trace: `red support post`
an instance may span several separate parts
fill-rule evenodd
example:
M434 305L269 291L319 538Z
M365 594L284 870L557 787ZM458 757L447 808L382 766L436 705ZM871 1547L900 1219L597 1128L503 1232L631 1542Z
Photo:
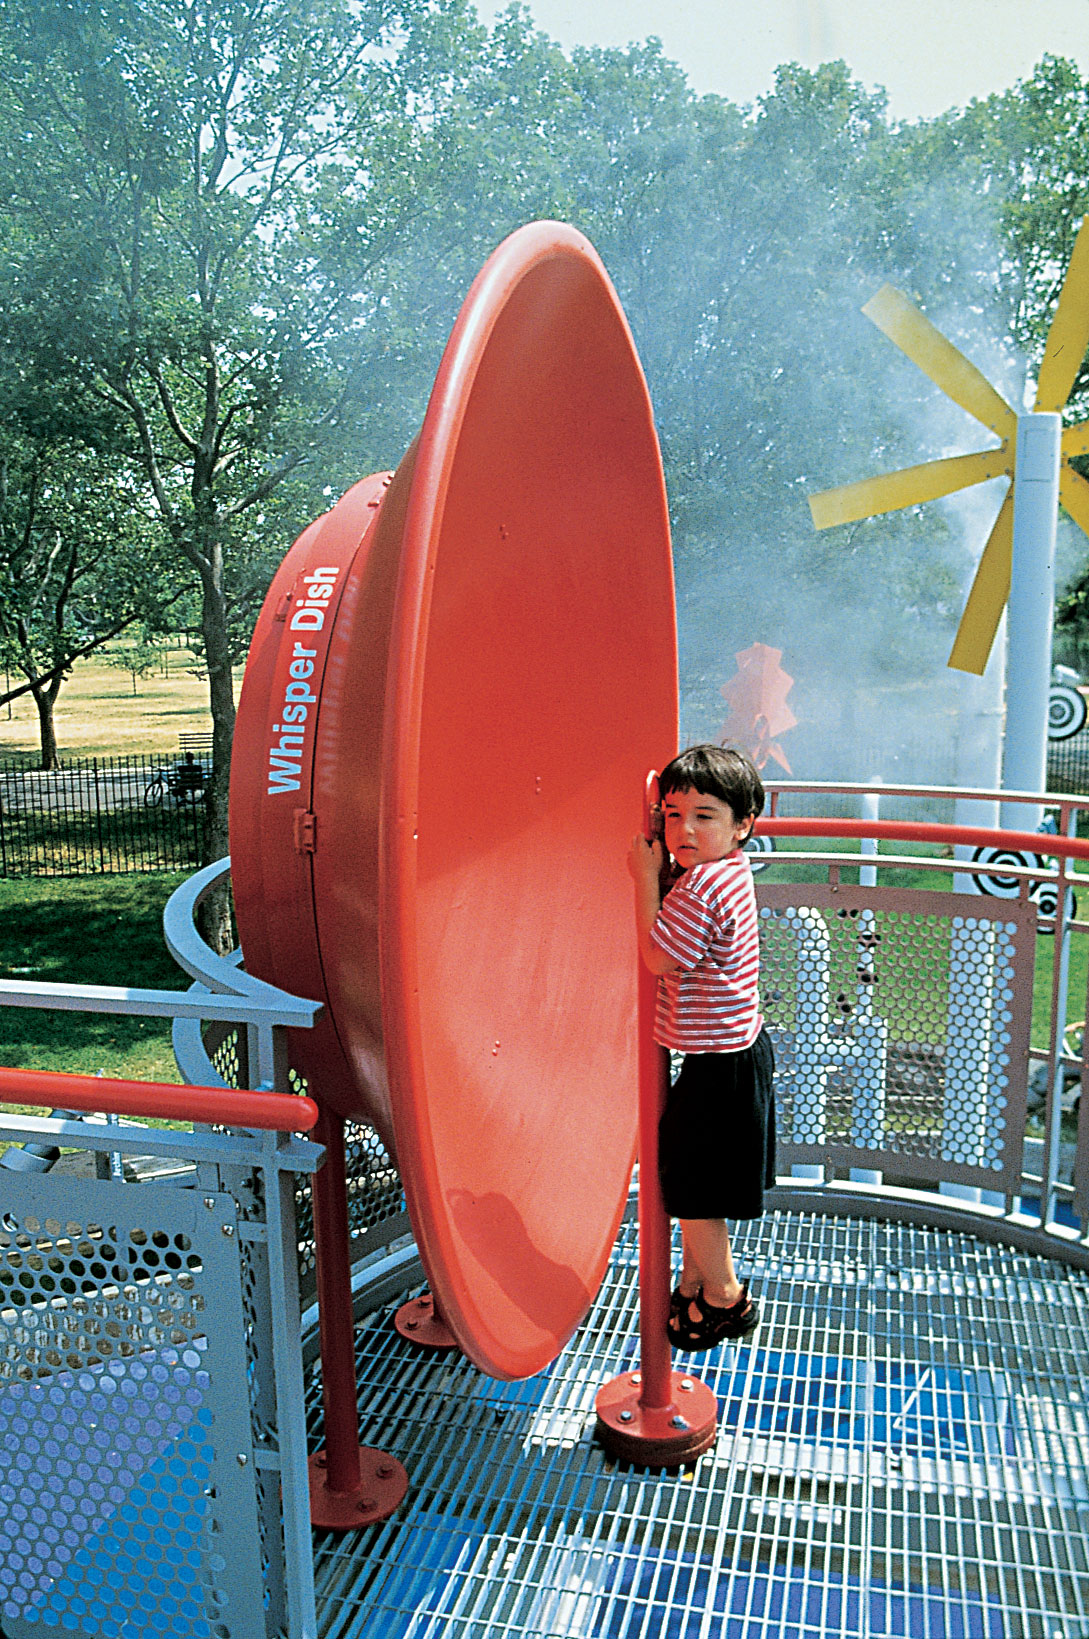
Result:
M668 1088L669 1054L653 1040L656 979L644 966L640 975L638 1003L640 1027L639 1196L640 1342L641 1404L652 1409L670 1405L672 1397L671 1349L666 1330L671 1279L671 1246L669 1221L662 1204L658 1176L658 1128Z
M313 1192L325 1445L309 1459L312 1521L315 1526L335 1530L354 1529L388 1517L398 1507L407 1489L407 1474L401 1463L384 1452L359 1445L344 1130L343 1117L322 1105L315 1136L326 1148L326 1160L314 1179Z
M597 1438L610 1455L648 1467L678 1467L690 1462L712 1446L717 1432L717 1400L712 1390L698 1378L672 1370L667 1326L671 1274L670 1229L658 1178L658 1127L668 1087L669 1055L653 1040L657 980L641 962L638 991L639 1069L639 1209L640 1371L624 1373L602 1386L596 1398ZM644 810L644 834L649 841L656 834L657 776L653 772L647 779Z

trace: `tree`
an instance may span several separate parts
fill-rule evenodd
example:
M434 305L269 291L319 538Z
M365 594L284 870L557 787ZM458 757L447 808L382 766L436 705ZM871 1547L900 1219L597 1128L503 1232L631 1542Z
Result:
M166 538L197 581L215 741L205 849L208 858L225 853L230 744L234 721L229 604L233 561L269 551L259 519L292 482L305 519L321 490L317 458L357 435L355 421L374 411L368 370L381 340L370 273L417 218L415 173L429 158L414 118L414 30L441 14L455 31L463 14L455 0L45 0L36 8L1 0L0 51L5 66L0 141L6 185L6 348L119 420L137 455ZM216 942L228 936L221 905Z
M725 716L718 688L733 673L733 654L757 639L782 648L799 674L808 723L828 726L807 767L831 771L837 715L853 691L917 688L920 677L940 677L959 608L959 588L970 558L956 518L939 509L915 509L823 537L814 533L806 504L808 492L935 454L934 443L962 435L936 390L891 350L858 310L884 279L895 279L935 314L955 307L977 316L977 334L957 337L977 352L1002 319L994 301L995 210L974 198L975 171L956 153L930 166L928 185L959 209L923 208L913 131L889 125L882 96L857 86L842 62L809 72L788 64L779 70L774 90L752 110L692 94L675 67L650 45L632 51L575 53L575 82L581 122L578 217L610 268L632 324L656 407L673 517L687 734L714 735Z
M107 663L128 673L131 679L133 696L138 694L138 681L154 672L161 665L161 651L156 644L144 637L119 647L111 649L107 657Z
M42 769L52 769L58 758L53 712L62 684L77 656L92 652L142 616L151 620L160 591L153 528L139 507L140 484L114 461L70 440L50 442L9 428L0 451L0 642L6 668L23 673L38 710Z

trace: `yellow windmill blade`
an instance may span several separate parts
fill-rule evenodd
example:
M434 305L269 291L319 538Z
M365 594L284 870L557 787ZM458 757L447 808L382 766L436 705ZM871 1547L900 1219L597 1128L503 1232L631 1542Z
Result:
M862 310L949 398L999 435L1003 442L997 449L930 463L827 491L808 498L814 525L820 529L917 504L1002 474L1014 480L995 522L976 573L948 664L955 669L983 673L1009 593L1011 577L1017 414L965 356L896 288L885 284ZM1089 216L1082 221L1047 339L1039 376L1036 411L1053 413L1063 408L1089 346ZM1068 514L1089 534L1089 485L1069 464L1075 456L1089 454L1089 421L1067 428L1061 435L1060 493Z
M815 528L821 529L926 502L1012 471L1010 452L1005 443L997 449L930 462L832 489L810 497L809 504Z
M862 312L953 401L1005 440L1016 431L1016 414L975 366L940 332L904 294L890 284L886 284L862 307Z
M1059 487L1060 499L1067 512L1089 536L1089 483L1070 466L1060 466Z
M1061 445L1063 458L1066 462L1076 455L1089 453L1089 420L1068 427L1063 430L1061 436Z
M1034 410L1053 412L1061 410L1069 395L1089 344L1089 217L1084 217L1080 226L1048 336L1038 379Z
M947 664L951 668L982 675L986 667L1010 589L1012 566L1013 522L1013 489L1011 485L993 526L975 575Z

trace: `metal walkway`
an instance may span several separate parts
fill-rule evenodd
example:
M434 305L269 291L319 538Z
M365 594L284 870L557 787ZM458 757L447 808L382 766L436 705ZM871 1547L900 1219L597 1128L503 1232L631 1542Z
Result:
M755 1339L690 1359L720 1398L720 1439L689 1473L659 1474L614 1463L592 1442L595 1389L638 1358L635 1228L625 1224L603 1289L583 1328L550 1370L521 1384L486 1380L460 1355L419 1355L392 1330L388 1309L371 1317L358 1334L361 1437L397 1455L410 1470L410 1494L394 1519L363 1532L315 1539L321 1639L684 1639L827 1639L837 1635L939 1639L1086 1639L1089 1626L1089 1278L1063 1266L958 1234L914 1226L778 1211L740 1230L736 1249L763 1307ZM317 1431L319 1386L311 1379L311 1421Z

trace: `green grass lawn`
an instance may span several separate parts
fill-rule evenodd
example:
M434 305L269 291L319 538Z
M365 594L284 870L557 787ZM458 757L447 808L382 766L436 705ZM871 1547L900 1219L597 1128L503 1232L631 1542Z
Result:
M185 990L188 980L166 951L162 934L162 912L168 897L184 879L183 874L134 875L0 881L0 978L164 988ZM0 1065L85 1073L179 1083L172 1051L169 1021L5 1007L0 1008Z

